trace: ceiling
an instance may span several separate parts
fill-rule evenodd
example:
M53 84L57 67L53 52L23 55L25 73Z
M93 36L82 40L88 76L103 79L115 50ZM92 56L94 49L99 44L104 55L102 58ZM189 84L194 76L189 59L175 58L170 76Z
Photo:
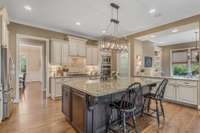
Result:
M91 38L97 39L103 35L102 30L105 30L109 22L110 16L110 11L109 3L114 1L109 0L46 0L0 0L0 6L5 6L7 9L11 20L15 22L39 27L61 32L73 34ZM200 14L200 0L115 0L120 6L119 16L120 22L119 32L118 36L123 36L127 35L151 28L188 17L195 15ZM24 7L26 5L30 5L32 9L30 12L25 10ZM156 14L150 14L149 10L154 8L156 9ZM80 27L75 24L76 22L80 22Z
M149 41L154 43L155 45L160 46L164 46L168 45L179 44L183 43L192 42L196 41L196 36L199 41L199 27L198 23L192 23L187 25L181 26L171 29L170 29L163 31L139 37L136 39L143 41ZM196 33L197 31L197 35ZM175 31L177 32L174 32Z

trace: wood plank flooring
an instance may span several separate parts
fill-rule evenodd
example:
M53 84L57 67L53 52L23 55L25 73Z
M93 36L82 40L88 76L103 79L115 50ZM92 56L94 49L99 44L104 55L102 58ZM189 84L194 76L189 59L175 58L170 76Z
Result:
M5 121L0 124L0 133L76 133L74 129L66 122L64 116L61 111L61 101L53 101L49 99L47 100L44 99L43 96L40 83L36 82L27 85L27 87L23 95L22 100L19 105L15 105L11 118ZM194 109L169 103L164 103L164 107L166 115L165 120L161 119L161 125L159 129L155 119L148 117L144 117L137 120L140 129L142 133L200 133L200 112Z

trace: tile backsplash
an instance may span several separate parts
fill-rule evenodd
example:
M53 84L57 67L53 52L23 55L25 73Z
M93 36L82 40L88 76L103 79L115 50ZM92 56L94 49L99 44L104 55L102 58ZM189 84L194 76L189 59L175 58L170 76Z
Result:
M56 75L58 69L67 68L69 69L69 72L74 73L72 72L77 73L88 73L88 74L92 72L98 72L98 66L90 66L86 65L86 59L81 57L71 57L69 60L70 63L66 65L50 65L49 72L51 76Z

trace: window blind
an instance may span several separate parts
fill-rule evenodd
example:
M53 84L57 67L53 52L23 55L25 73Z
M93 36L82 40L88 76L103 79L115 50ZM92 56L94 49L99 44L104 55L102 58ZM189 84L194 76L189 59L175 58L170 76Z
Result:
M186 63L187 65L188 61L188 51L186 50L179 50L177 51L173 51L172 54L172 63L175 64L180 63L185 64Z

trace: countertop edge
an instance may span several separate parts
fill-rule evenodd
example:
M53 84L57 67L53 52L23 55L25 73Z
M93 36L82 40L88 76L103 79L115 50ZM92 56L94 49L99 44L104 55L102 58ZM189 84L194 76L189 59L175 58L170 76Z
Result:
M163 76L144 76L140 75L142 76L137 75L132 77L137 77L150 78L162 79L166 78L167 79L177 80L190 81L198 81L198 79L182 78L171 77Z

